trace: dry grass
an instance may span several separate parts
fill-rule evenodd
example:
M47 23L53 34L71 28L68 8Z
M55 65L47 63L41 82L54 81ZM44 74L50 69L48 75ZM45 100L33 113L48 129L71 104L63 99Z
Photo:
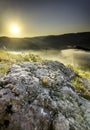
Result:
M76 87L76 91L82 94L83 97L87 99L90 99L90 93L84 85L82 81L84 77L85 78L90 78L90 70L86 68L84 69L80 67L77 68L69 65L68 67L72 69L76 74L76 77L75 75L74 79L71 80L71 83Z
M29 54L30 53L26 54L22 53L23 54L12 54L6 51L6 52L2 50L0 50L0 73L6 73L9 67L13 64L17 64L21 62L30 61L39 62L37 61L42 61L43 59L38 56L39 55Z

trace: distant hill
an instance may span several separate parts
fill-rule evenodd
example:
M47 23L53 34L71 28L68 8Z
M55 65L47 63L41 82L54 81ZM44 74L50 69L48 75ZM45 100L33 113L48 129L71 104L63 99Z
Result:
M69 48L73 48L85 50L89 51L90 49L90 32L83 32L81 33L72 33L60 35L59 35L43 36L31 38L12 38L4 37L0 37L0 48L2 49L17 50L28 50L26 49L30 50L28 49L36 50L51 49L60 49L60 50Z

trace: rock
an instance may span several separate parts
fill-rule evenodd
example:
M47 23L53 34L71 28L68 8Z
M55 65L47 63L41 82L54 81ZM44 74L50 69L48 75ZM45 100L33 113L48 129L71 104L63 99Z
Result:
M82 78L82 82L81 80L82 83L86 88L87 89L90 91L90 78Z
M0 130L89 130L90 128L90 102L86 99L82 97L75 91L75 87L69 82L71 78L73 78L75 74L68 68L67 68L61 63L54 61L45 61L41 62L27 62L21 63L18 65L13 65L9 70L7 74L0 78Z
M69 123L69 122L60 112L57 116L57 118L56 116L53 122L53 129L58 130L70 130Z

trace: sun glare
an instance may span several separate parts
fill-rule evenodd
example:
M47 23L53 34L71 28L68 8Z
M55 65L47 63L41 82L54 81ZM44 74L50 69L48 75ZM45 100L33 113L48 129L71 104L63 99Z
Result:
M18 25L11 25L10 28L10 33L11 31L12 35L16 35L15 36L19 34L20 34L20 29Z

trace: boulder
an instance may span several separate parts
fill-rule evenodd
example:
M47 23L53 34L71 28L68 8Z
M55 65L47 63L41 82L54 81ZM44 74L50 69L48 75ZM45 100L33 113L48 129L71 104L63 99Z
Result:
M0 130L90 130L90 102L86 99L82 97L75 91L75 87L70 83L70 79L74 77L75 73L61 63L56 61L44 61L42 62L27 62L21 63L17 65L13 65L8 71L6 74L0 77Z

